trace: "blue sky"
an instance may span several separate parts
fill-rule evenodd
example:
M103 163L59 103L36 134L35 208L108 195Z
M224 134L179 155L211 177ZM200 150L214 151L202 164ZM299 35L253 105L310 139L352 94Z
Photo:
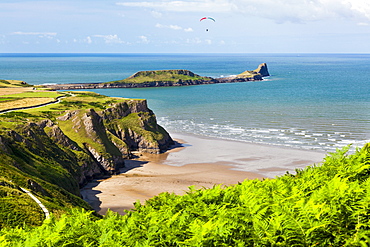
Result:
M143 0L114 0L49 0L45 1L23 0L0 0L0 53L15 52L97 52L128 53L132 52L153 53L284 53L370 53L370 0L192 0L188 1L161 0L157 1ZM208 20L200 22L201 17L212 16L217 22Z

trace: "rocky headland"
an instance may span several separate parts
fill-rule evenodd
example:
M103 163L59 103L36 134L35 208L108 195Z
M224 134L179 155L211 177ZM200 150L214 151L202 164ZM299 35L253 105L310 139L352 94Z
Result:
M11 112L0 114L0 168L2 172L0 179L0 227L20 225L24 224L31 225L40 224L44 218L43 212L20 188L25 188L33 194L53 213L58 215L73 207L80 207L91 209L89 205L82 200L79 189L88 181L94 178L116 174L120 168L125 166L125 160L130 158L133 152L160 153L168 149L174 142L165 129L158 125L154 113L148 108L146 100L137 100L108 97L88 92L74 92L73 96L67 94L61 102L45 107L35 109Z
M167 70L145 71L140 71L125 79L116 81L101 83L86 83L64 84L48 85L48 87L57 90L89 89L114 88L132 88L155 87L183 86L209 84L224 83L230 83L250 81L259 81L263 80L263 77L269 76L268 68L266 63L261 63L258 68L252 71L248 70L235 76L216 78L201 76L194 73L188 70Z

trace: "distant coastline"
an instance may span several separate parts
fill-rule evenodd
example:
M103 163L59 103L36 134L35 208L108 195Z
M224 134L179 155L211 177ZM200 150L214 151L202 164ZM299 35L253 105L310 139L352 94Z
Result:
M140 71L125 79L117 81L101 83L83 83L61 84L57 84L43 85L49 88L56 90L92 89L117 88L134 88L157 87L184 86L208 84L226 83L230 83L252 81L259 81L263 80L263 77L269 76L269 74L266 63L261 63L256 70L250 71L248 70L235 76L216 78L199 76L188 70L169 70L147 71ZM159 73L161 73L161 79L156 79ZM182 78L185 74L185 79Z

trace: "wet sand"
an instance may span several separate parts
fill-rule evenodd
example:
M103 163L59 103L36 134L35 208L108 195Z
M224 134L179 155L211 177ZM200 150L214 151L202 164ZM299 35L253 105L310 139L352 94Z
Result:
M180 134L171 134L178 142L182 143L182 147L176 147L162 154L144 154L133 160L126 160L126 167L121 170L121 174L107 179L97 180L90 183L81 190L83 197L99 214L105 214L108 208L122 214L124 209L133 209L133 203L138 200L142 203L156 195L162 192L169 192L179 194L183 194L187 191L189 186L193 185L199 188L210 188L217 184L228 185L236 184L246 179L256 179L271 178L284 174L288 171L294 173L295 169L322 162L325 153L254 144L193 136Z

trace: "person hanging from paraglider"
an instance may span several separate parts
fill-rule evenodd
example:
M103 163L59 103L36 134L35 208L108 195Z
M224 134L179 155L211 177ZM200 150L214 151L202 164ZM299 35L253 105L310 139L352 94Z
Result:
M215 22L215 19L211 17L204 17L200 19L201 22L205 20L210 20L214 22ZM208 33L209 29L208 28L205 29Z

